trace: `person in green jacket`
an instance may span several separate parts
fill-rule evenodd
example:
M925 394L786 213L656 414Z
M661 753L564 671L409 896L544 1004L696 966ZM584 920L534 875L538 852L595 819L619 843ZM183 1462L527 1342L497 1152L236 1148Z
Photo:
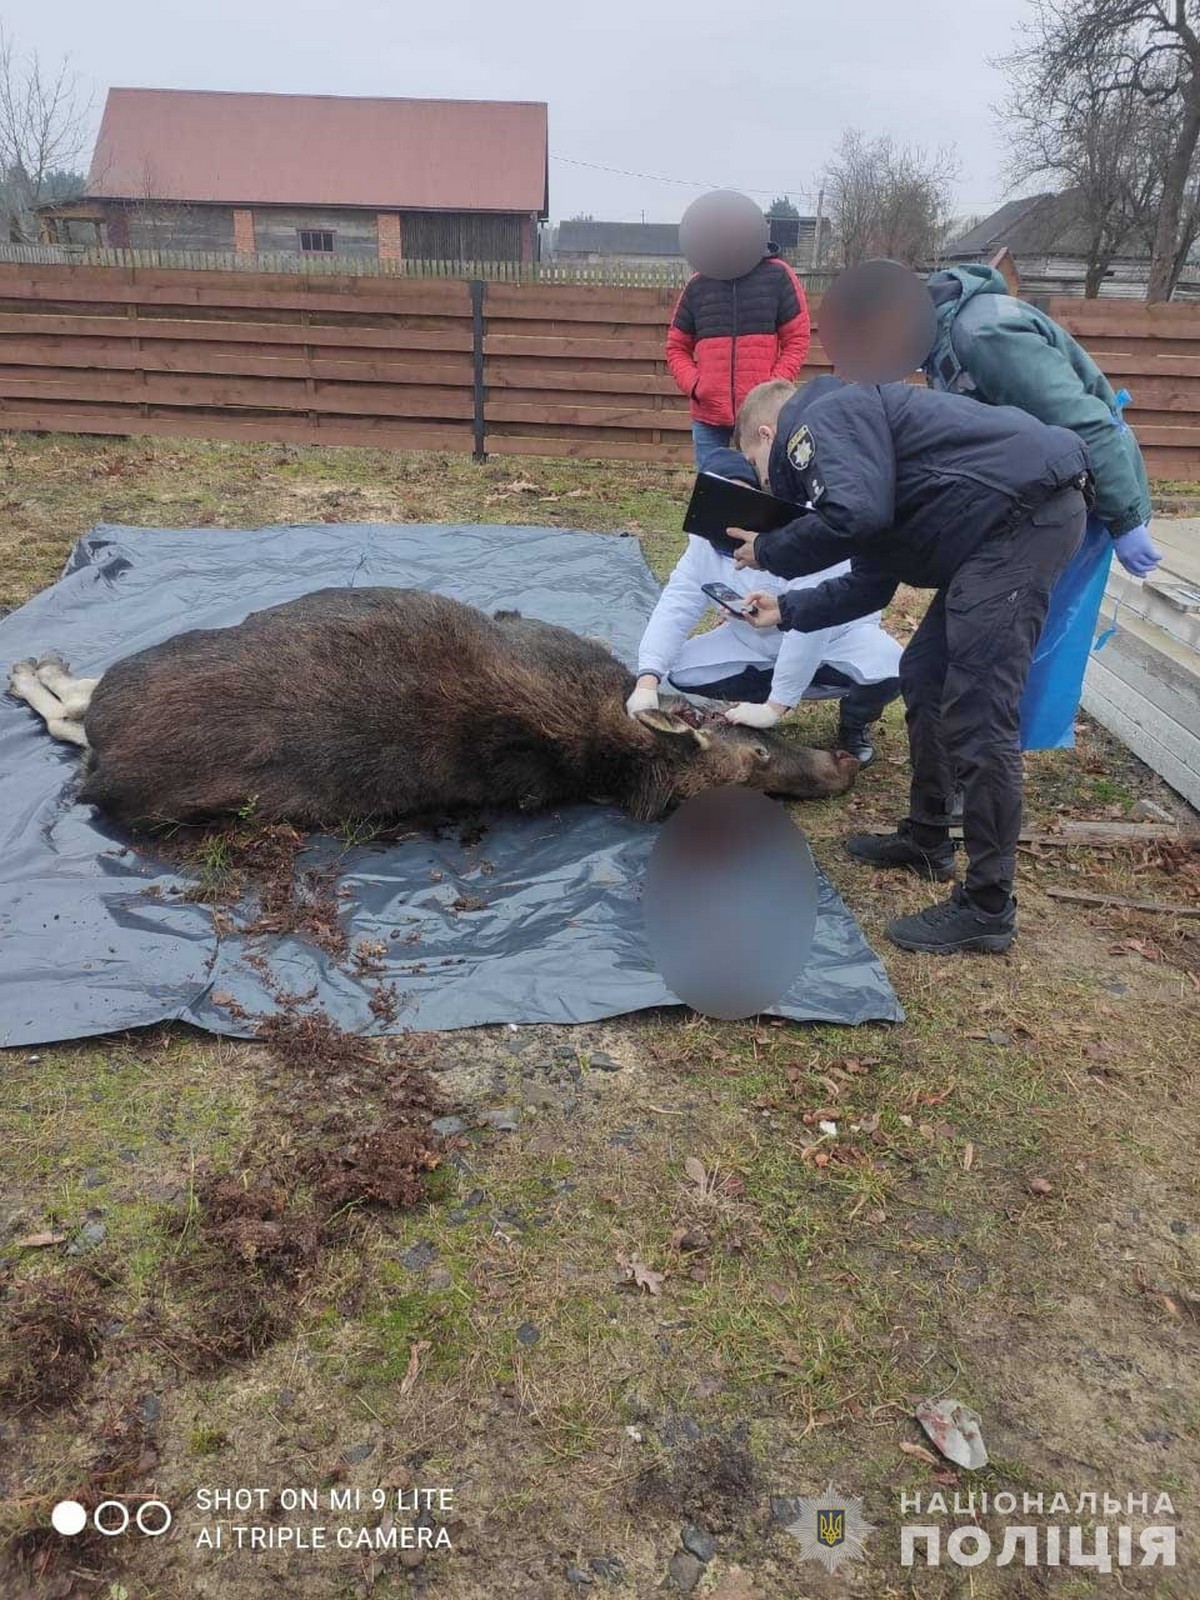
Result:
M1145 577L1163 559L1150 539L1151 498L1147 476L1136 438L1122 419L1119 399L1098 366L1070 334L1038 308L1011 295L1002 273L988 265L969 265L935 272L926 283L937 317L936 341L922 365L931 387L971 395L989 404L1016 406L1049 424L1067 427L1084 440L1091 458L1096 498L1093 515L1110 533L1118 560L1134 576Z
M1163 559L1150 537L1151 496L1140 449L1121 412L1130 396L1116 393L1096 363L1068 332L1038 308L1011 295L1005 278L994 266L968 265L935 272L924 282L899 263L875 259L841 273L822 299L818 315L821 340L838 374L852 381L871 384L897 380L921 367L930 386L976 399L988 405L1018 407L1046 424L1069 428L1083 441L1089 454L1094 499L1083 542L1054 587L1020 704L1020 741L1022 750L1073 746L1075 717L1113 553L1134 577L1147 577ZM942 815L906 819L892 835L860 835L851 853L873 865L904 867L921 873L931 850L945 846L957 799L949 794L942 799ZM937 683L936 664L946 647L943 634L924 625L905 654L911 665L916 651L930 658L922 678ZM937 700L909 709L909 716L941 717Z

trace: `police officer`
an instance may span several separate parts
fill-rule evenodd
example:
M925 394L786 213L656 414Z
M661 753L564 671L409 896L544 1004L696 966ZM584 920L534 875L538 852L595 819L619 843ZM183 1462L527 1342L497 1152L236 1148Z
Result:
M969 869L947 901L888 924L889 937L906 949L940 952L1008 949L1017 929L1012 887L1021 814L1020 701L1053 584L1082 540L1087 514L1088 456L1078 436L1009 407L982 406L962 397L895 382L869 386L827 376L798 391L774 382L751 392L739 417L737 437L764 487L807 508L785 528L755 535L729 530L742 545L735 561L791 578L850 558L850 572L807 591L754 597L758 625L808 630L828 627L882 608L901 582L937 591L899 666L913 763L910 814L892 835L856 835L846 844L852 856L878 867L904 867L939 881L955 876L946 809L956 773L964 793L963 826Z

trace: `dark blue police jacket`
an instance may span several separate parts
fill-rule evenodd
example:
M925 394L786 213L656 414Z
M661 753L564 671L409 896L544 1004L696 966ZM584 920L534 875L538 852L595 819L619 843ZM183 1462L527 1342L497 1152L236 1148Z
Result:
M781 577L798 577L850 559L852 572L814 588L781 596L782 626L810 631L849 621L887 605L900 583L927 588L943 588L985 541L1015 526L1064 487L1085 481L1089 465L1086 447L1072 431L1044 424L1016 407L984 406L969 398L898 383L866 387L825 376L808 383L782 408L768 466L771 491L807 507L792 524L757 536L754 549L759 566Z

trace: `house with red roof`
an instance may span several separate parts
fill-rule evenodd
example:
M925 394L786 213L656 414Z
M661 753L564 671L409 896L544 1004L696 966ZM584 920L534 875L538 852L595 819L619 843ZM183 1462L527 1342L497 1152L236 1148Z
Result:
M382 260L531 261L536 255L539 223L548 215L548 120L546 103L389 98L118 88L109 91L85 193L79 200L43 210L44 238L61 245L229 252L337 255Z

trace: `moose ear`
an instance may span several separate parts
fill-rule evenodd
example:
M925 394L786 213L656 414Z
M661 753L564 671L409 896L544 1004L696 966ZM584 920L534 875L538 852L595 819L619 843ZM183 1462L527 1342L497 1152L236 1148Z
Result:
M655 736L658 741L682 753L691 745L704 751L712 744L710 735L669 712L650 709L637 713L637 721Z

